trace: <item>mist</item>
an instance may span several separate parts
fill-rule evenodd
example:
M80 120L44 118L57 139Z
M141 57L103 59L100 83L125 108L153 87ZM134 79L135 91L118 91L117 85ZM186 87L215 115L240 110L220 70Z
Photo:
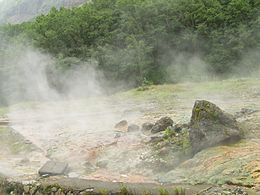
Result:
M35 146L35 150L8 157L0 166L4 171L0 171L7 175L10 170L14 169L10 176L33 174L48 160L70 163L69 177L115 181L131 181L131 176L140 176L139 181L146 181L154 178L157 173L152 167L154 163L163 169L165 162L158 156L154 158L150 144L146 140L154 138L152 134L146 134L141 131L142 125L147 122L156 123L161 117L170 116L177 125L188 124L192 106L196 99L207 99L234 113L244 104L243 100L230 90L223 89L234 84L207 83L206 81L219 80L226 78L259 77L260 70L259 49L253 47L241 56L240 62L230 68L224 76L214 71L214 63L210 64L203 52L207 52L204 47L198 52L193 48L189 48L192 40L188 38L183 44L178 39L178 35L185 40L185 31L177 32L175 28L176 36L171 36L171 30L164 29L164 21L159 20L152 25L139 31L135 34L127 28L131 22L131 10L125 17L130 19L123 22L117 18L101 16L110 19L108 23L100 23L105 30L97 28L90 32L84 31L85 18L80 18L83 9L72 13L65 11L60 14L58 10L53 11L53 15L62 26L56 29L56 25L47 26L53 23L52 19L39 21L31 24L35 29L22 25L30 34L31 30L40 31L32 40L24 38L25 34L11 35L10 39L4 34L0 34L0 103L8 109L3 118L8 120L8 127L21 136L23 143ZM68 24L74 24L76 20L84 26L71 26L66 23L62 23L64 13L74 17ZM113 24L114 20L120 23L118 29L114 29L114 37L104 33L110 30L109 25ZM127 125L120 129L115 129L115 123L127 121ZM160 39L158 33L161 29L170 34ZM157 22L160 27L150 34L148 33ZM138 131L131 132L127 129L131 126L138 127ZM223 59L222 70L229 67ZM132 89L128 92L116 94L117 91ZM87 16L93 12L84 7ZM205 44L212 46L205 39L199 45ZM228 56L227 50L222 51L221 44L218 49ZM215 55L214 50L210 52L211 57L222 56ZM16 34L16 29L9 28L10 32ZM139 29L139 25L137 21L133 28ZM95 24L104 20L87 22ZM205 86L199 86L199 82L204 82ZM170 156L168 164L172 159L176 156ZM174 50L174 46L181 49L178 51ZM140 4L139 15L143 9ZM70 33L61 35L61 31ZM165 145L166 150L173 149ZM46 26L43 31L39 26ZM167 84L157 86L152 84Z
M3 36L1 38L1 48L4 48L4 55L0 57L1 77L1 82L0 86L2 103L9 108L6 114L10 128L23 137L25 141L30 143L37 148L35 151L19 154L13 157L7 158L0 165L1 173L12 177L16 177L36 173L39 168L45 164L48 160L52 160L69 163L72 177L89 178L97 177L95 172L90 176L87 170L94 170L98 169L97 164L103 160L109 161L108 169L114 171L114 176L104 173L102 177L108 180L119 178L120 172L127 172L129 167L133 167L140 162L139 156L142 151L132 149L127 147L126 143L133 144L139 143L143 136L135 133L116 138L122 133L117 133L114 128L115 124L125 118L130 123L137 123L140 113L138 106L130 100L126 102L121 102L108 96L107 93L121 87L125 84L111 84L97 67L97 63L93 58L87 61L83 61L76 58L67 58L64 65L70 67L63 69L55 57L32 46L25 40L21 42L11 42ZM28 162L21 165L21 161ZM110 145L116 146L110 149ZM13 168L13 172L8 173ZM16 168L19 163L19 169Z

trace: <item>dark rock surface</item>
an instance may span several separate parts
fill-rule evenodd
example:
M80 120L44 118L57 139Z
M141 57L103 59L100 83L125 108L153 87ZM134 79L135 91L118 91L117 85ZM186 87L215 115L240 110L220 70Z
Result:
M194 153L198 152L203 149L208 147L213 146L220 144L229 142L235 140L241 139L241 131L238 126L237 122L233 116L223 111L213 103L204 100L196 101L192 111L192 115L190 123L190 133L189 131L190 140L193 152Z
M39 175L50 175L48 176L60 175L64 174L68 167L68 164L67 163L51 161L47 161L39 171Z
M154 125L153 123L147 122L142 124L142 129L140 130L145 131L150 131Z
M171 118L167 117L162 117L164 118L159 119L152 128L151 131L151 133L157 133L165 130L169 127L173 125L173 120Z

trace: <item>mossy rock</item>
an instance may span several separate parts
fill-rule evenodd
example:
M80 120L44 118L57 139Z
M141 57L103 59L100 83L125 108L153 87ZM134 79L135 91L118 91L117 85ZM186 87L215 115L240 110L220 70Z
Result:
M193 153L196 153L205 148L225 143L233 142L239 140L242 136L242 131L239 126L237 122L233 116L221 110L219 107L212 103L205 100L196 101L192 111L192 115L190 123L190 130L189 134Z

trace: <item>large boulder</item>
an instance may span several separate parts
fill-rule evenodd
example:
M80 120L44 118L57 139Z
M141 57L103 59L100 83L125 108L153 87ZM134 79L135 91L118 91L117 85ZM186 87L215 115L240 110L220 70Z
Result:
M240 139L242 134L240 129L238 126L237 122L233 116L223 111L213 103L204 100L196 101L192 111L192 115L190 123L190 130L189 135L193 153L199 152L201 150L208 147L233 141Z
M162 117L162 118L158 120L152 128L151 131L151 133L157 133L165 130L169 127L173 125L173 120L171 118L167 117Z

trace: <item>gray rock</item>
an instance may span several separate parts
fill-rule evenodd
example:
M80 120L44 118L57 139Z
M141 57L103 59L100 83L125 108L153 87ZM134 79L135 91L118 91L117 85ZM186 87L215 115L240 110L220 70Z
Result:
M154 125L155 124L147 122L142 124L142 129L140 130L145 131L150 131Z
M152 128L151 131L151 133L157 133L165 130L169 127L173 125L173 120L171 118L167 117L162 117L164 118L159 119Z
M119 129L124 127L128 125L128 122L125 120L123 120L119 122L115 125L116 130L117 129Z
M129 132L133 132L141 130L140 129L140 127L138 125L132 124L130 126L129 124L127 131Z
M196 101L192 111L192 115L190 123L190 130L189 135L193 153L196 153L203 149L208 147L213 146L220 144L238 140L242 135L241 131L238 126L237 122L233 116L223 111L213 103L203 100L199 100L201 101Z
M39 170L39 174L42 176L43 175L48 175L52 176L56 175L60 175L64 174L68 167L68 164L67 163L51 161L48 161L48 162L44 164L42 168Z

